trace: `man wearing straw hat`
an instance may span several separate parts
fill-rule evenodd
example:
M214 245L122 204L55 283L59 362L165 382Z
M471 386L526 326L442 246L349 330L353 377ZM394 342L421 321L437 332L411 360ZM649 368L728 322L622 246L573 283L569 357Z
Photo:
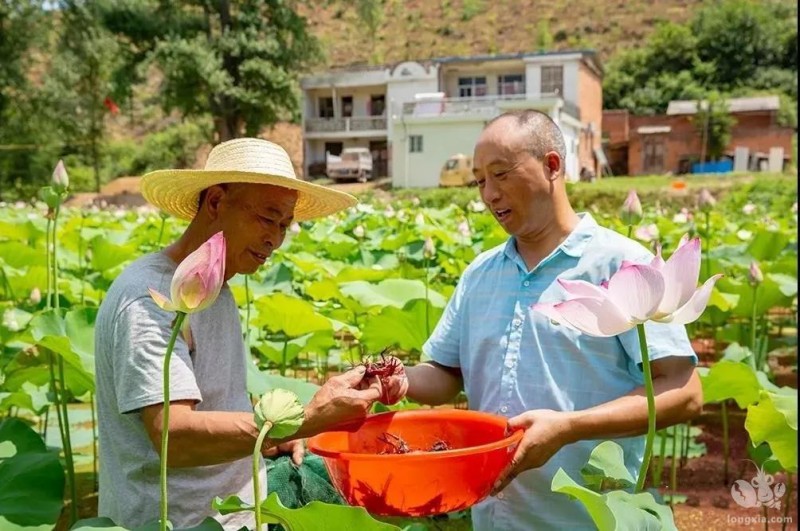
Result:
M214 234L222 230L226 240L225 279L255 272L282 243L290 223L325 216L355 205L356 200L347 194L299 180L284 148L265 140L244 138L221 143L212 150L203 170L161 170L143 176L141 187L144 199L168 213L191 223L179 239L161 251L139 258L122 272L110 288L100 308L96 323L96 374L100 459L99 514L129 528L159 519L159 456L163 406L162 369L174 314L160 309L148 294L148 287L167 294L177 265ZM253 421L252 406L246 390L246 354L237 307L226 283L212 307L188 316L190 333L176 342L171 363L169 517L174 527L190 527L213 515L229 530L254 525L251 512L220 516L210 508L214 496L237 495L252 504L251 454L258 432ZM362 367L329 380L306 407L306 419L296 437L304 437L364 418L381 391L375 386L364 389ZM278 449L291 452L298 466L303 458L302 441L287 442Z

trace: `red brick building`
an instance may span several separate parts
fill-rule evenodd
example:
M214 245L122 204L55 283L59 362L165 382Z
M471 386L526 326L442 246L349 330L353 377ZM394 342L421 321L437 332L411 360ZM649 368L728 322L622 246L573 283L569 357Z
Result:
M704 152L702 134L693 122L697 109L697 101L674 101L669 104L666 115L636 116L625 110L609 110L603 112L602 125L604 145L613 175L677 174L690 172L692 164L700 161ZM791 159L794 128L778 125L778 114L780 103L778 96L728 99L728 107L735 120L730 142L724 155L733 158L736 147L746 147L749 151L749 168L754 169L763 168L772 148L783 148L784 168Z

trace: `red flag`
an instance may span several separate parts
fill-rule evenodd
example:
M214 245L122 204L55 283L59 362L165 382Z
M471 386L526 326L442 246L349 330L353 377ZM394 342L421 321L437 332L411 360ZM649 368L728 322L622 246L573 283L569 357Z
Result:
M115 115L119 112L119 108L115 102L109 97L107 96L104 100L103 104L111 113Z

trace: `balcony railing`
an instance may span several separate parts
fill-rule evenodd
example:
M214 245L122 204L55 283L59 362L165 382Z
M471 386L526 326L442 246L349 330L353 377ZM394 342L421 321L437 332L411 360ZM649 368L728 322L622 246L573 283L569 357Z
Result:
M521 109L527 107L533 101L561 98L558 93L538 94L534 95L522 94L477 97L471 98L455 98L429 99L412 102L403 103L402 108L403 114L407 116L441 116L467 114L485 114L489 116L494 116L508 109ZM575 103L564 100L562 110L580 121L580 109Z
M387 128L386 118L381 116L375 117L366 116L366 117L326 118L308 118L305 122L305 128L306 132L314 132L318 133L331 132L347 132L370 131L385 131Z

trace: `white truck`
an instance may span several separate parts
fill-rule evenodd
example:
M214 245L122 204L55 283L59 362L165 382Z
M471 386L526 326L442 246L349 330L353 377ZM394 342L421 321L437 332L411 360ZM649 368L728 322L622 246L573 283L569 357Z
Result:
M373 159L369 148L357 147L355 148L345 148L342 152L341 156L336 156L326 152L326 174L329 179L336 180L349 180L354 179L360 182L366 182L372 178L373 172Z

